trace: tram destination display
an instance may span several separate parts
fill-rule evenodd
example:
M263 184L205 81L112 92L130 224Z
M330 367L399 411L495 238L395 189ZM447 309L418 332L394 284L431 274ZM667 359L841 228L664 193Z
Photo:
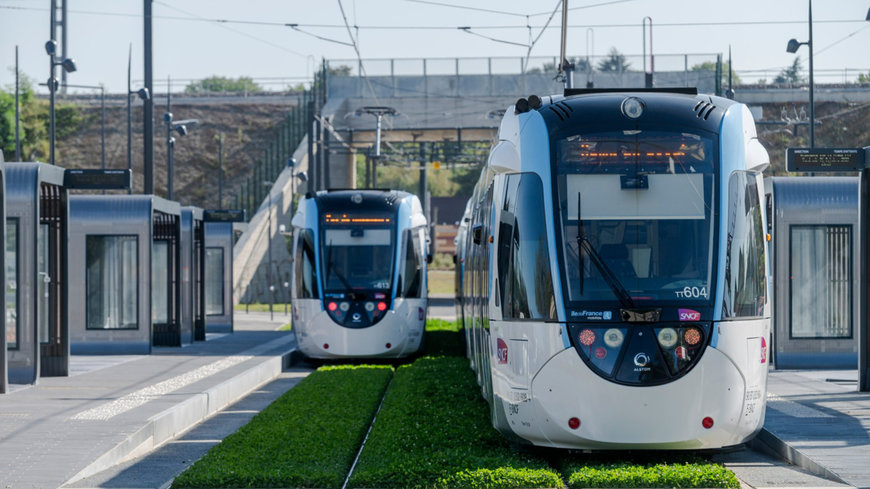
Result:
M786 148L786 170L792 172L851 172L864 170L865 161L865 148Z
M131 187L131 171L127 169L66 169L64 176L64 186L69 189L92 190L129 190Z

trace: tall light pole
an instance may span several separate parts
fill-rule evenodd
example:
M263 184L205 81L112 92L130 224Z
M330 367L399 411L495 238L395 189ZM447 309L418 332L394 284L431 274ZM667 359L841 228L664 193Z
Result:
M591 88L594 86L594 82L591 79L592 69L590 52L594 56L594 31L592 27L588 27L586 30L586 45L587 53L586 51L587 73L587 88Z
M167 111L164 113L163 118L166 125L167 163L167 185L168 189L167 194L168 200L174 200L174 171L173 164L175 139L172 134L174 130L178 135L183 136L188 134L188 126L193 126L200 122L196 119L187 119L178 121L174 121L171 111L171 93L167 89Z
M794 38L789 40L787 46L787 52L795 54L801 45L807 45L809 52L809 123L810 147L814 148L814 79L812 33L812 1L808 0L809 10L808 20L809 30L809 36L807 42L801 42ZM867 16L870 17L870 11Z
M53 166L55 162L56 119L55 121L55 93L58 87L58 81L55 77L55 67L60 65L65 72L76 72L76 68L75 61L71 58L65 58L61 61L57 61L56 57L57 47L56 41L52 38L45 45L45 49L50 59L50 76L47 82L47 86L49 91L50 113L50 126L49 130L50 134L50 149L50 162ZM55 2L52 0L52 37L54 34L54 22Z
M653 26L652 18L649 16L644 17L642 22L643 34L642 33L643 41L643 57L645 80L646 88L652 88L654 84L654 67L653 44L653 36L652 32ZM650 56L650 72L647 74L646 67L646 28L647 20L649 23L649 34Z
M262 184L269 187L268 194L269 198L268 203L268 235L267 239L268 267L269 304L270 320L274 319L273 311L274 297L274 286L272 274L272 265L273 261L272 254L272 203L273 205L272 189L275 183L271 181L263 181Z
M127 106L127 168L130 172L132 179L132 109L130 95L137 94L140 99L144 101L150 99L150 94L148 88L141 88L135 92L131 90L131 70L132 48L132 42L129 47L128 58L127 83L127 94L126 98ZM132 193L133 187L132 181L127 193Z
M568 4L568 0L562 0L562 21L561 32L560 55L559 73L563 76L566 90L567 89L573 88L573 71L575 67L567 58L567 34Z

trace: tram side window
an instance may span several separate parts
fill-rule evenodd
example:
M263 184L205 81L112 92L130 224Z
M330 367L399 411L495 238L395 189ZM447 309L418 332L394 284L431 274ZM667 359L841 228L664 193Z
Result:
M401 283L402 290L399 291L403 297L410 298L417 298L421 297L422 276L422 244L420 236L421 232L420 228L406 231L404 262L402 270Z
M296 247L295 266L295 278L296 298L302 299L309 298L316 298L319 296L316 278L316 274L313 232L311 229L303 229L298 234Z
M513 223L501 223L500 229L509 232L509 236L499 236L499 264L506 264L506 273L502 304L503 318L508 319L556 319L554 290L553 290L543 203L543 188L540 178L533 174L518 174L509 176L506 185L506 194L515 196L511 201L506 203L508 207L504 215L513 217Z
M757 174L752 172L736 171L730 176L728 189L729 193L728 223L727 228L728 235L725 270L725 291L723 299L723 318L750 317L761 316L767 300L765 273L766 264L764 230L762 222L762 208L758 197Z

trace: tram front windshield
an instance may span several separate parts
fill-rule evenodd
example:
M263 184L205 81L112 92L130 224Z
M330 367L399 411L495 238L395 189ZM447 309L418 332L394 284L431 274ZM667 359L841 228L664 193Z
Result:
M375 294L388 294L392 286L392 267L394 254L395 228L392 216L384 214L360 214L326 213L323 217L322 225L321 248L322 268L324 272L324 290L327 297L358 299L370 298Z
M555 138L556 189L561 221L560 247L563 282L567 303L589 301L627 301L636 306L665 302L707 304L711 299L714 223L715 149L712 137L697 132L626 130L576 134Z

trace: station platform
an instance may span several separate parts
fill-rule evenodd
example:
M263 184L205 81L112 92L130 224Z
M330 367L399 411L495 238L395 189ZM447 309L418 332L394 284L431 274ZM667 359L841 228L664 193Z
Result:
M36 385L13 385L9 393L0 396L0 487L49 489L76 484L119 464L145 454L169 442L204 420L218 418L215 414L273 381L285 371L285 385L271 394L276 398L308 373L302 369L287 378L286 369L295 347L293 334L276 330L289 321L289 317L276 312L272 321L268 313L237 313L235 317L235 332L231 334L209 334L206 341L179 348L154 348L152 355L95 356L71 356L71 376L40 378ZM192 445L179 452L178 471L184 468L182 461L190 458ZM250 418L257 410L247 410L234 417ZM239 427L247 421L235 420Z
M870 393L857 391L858 370L770 370L768 380L768 400L764 429L753 443L753 448L764 449L813 474L857 488L870 488Z

